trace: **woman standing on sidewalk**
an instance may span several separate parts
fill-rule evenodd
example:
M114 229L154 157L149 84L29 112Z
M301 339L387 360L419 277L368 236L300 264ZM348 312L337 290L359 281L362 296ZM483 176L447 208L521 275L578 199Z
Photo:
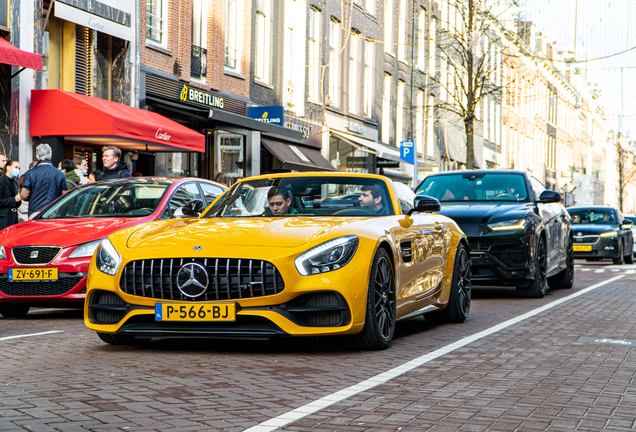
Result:
M18 161L14 160L8 161L3 174L0 178L0 230L5 228L18 222L18 215L17 210L21 203L21 199L18 192L17 181L20 171L20 165Z

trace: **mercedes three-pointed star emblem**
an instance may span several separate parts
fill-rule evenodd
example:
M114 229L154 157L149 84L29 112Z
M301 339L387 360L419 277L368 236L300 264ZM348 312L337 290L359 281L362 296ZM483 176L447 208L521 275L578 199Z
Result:
M198 263L192 262L186 264L181 267L177 274L177 286L183 295L192 298L198 297L204 294L208 288L209 280L208 273L205 267Z

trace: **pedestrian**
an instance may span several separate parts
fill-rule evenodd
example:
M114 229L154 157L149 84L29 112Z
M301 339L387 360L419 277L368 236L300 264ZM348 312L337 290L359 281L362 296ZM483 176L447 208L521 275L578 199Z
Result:
M24 222L28 220L28 210L29 204L27 200L21 200L20 208L19 206L18 211L18 222ZM18 188L18 191L21 191L23 182L24 182L24 178L26 173L22 173L19 177L17 184ZM29 165L29 170L33 169L36 165L38 161L32 161Z
M47 144L39 144L36 149L36 158L39 160L35 167L27 172L24 179L20 193L23 200L29 200L29 205L28 214L30 219L31 215L42 210L69 189L68 188L64 174L53 166L51 161L52 153L51 147Z
M88 170L88 163L85 157L79 156L75 156L72 161L75 168L74 171L77 176L77 182L79 185L88 183L88 178L86 177ZM75 175L71 178L75 181Z
M122 154L120 149L114 146L106 146L102 148L103 154L102 159L103 165L103 169L101 177L95 180L103 180L119 178L125 178L132 177L131 173L129 172L127 164L120 160Z
M80 182L79 176L75 173L75 166L71 160L66 159L62 159L61 163L61 170L64 174L66 179L68 190L74 189L72 188L79 186Z
M0 154L0 172L4 172L4 170L7 164L7 159L5 155L1 153Z
M4 175L0 178L0 230L12 225L18 223L18 208L22 200L18 192L17 179L20 173L20 165L18 161L13 160L9 160L6 164L4 171Z

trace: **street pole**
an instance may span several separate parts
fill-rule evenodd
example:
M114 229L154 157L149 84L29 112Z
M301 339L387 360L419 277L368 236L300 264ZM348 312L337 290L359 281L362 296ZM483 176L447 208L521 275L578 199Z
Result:
M414 99L415 87L415 54L416 46L419 46L419 41L415 42L416 27L415 4L413 0L412 5L412 16L411 53L412 53L411 66L411 136L414 148L413 181L413 188L417 187L418 167L418 160L417 137L415 137L416 121L413 107L417 113L417 107L415 107Z

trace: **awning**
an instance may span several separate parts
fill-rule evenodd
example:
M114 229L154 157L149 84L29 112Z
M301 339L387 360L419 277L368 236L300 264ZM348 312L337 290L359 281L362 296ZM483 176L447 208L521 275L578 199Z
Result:
M79 94L56 90L33 90L31 94L31 119L30 130L31 136L64 136L66 140L75 141L97 146L114 145L125 150L170 151L188 151L205 152L205 136L159 114L122 104Z
M3 38L0 36L0 63L21 67L39 70L42 70L42 59L41 55L35 53L31 53L20 49L14 46Z
M372 150L368 152L375 154L379 157L400 162L401 162L399 150L387 147L382 144L362 138L334 130L331 130L331 133L342 139L355 147L362 146Z
M292 144L286 144L261 138L261 143L278 159L282 162L281 169L286 169L300 171L336 171L334 167L330 164L328 160L324 158L318 150L305 147L296 146Z

